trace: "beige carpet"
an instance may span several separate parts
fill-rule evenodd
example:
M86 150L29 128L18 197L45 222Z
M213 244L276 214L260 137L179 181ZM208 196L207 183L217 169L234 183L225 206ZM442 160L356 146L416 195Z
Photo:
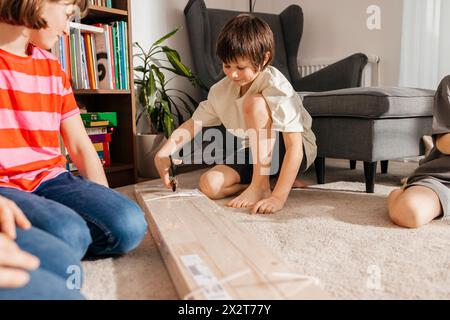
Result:
M301 273L319 278L323 287L332 296L339 299L450 299L450 220L438 220L418 230L407 230L396 227L387 219L386 196L398 183L401 177L408 174L417 165L413 163L391 163L389 175L377 175L376 193L372 195L364 194L362 164L354 171L349 170L347 161L334 160L327 163L327 184L293 191L283 211L273 216L254 216L243 210L234 210L224 207L231 219L250 230L271 248L278 252ZM84 262L86 277L84 292L91 299L177 299L177 295L151 238L147 239L135 252L121 258ZM196 187L199 171L180 176L182 187ZM311 170L304 178L312 184L315 180L315 174ZM128 188L121 188L124 193L128 192Z

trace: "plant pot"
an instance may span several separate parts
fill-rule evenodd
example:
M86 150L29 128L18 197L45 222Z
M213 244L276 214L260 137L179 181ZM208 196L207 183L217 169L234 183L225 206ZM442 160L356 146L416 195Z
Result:
M160 177L154 163L154 159L156 154L161 148L167 140L163 134L137 134L136 137L137 159L137 171L139 177L156 179Z

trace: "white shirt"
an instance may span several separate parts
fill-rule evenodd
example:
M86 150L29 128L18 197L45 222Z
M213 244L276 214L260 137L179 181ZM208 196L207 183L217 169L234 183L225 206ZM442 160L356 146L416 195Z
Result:
M243 140L243 148L249 147L248 137L245 132L247 129L244 117L243 108L243 103L248 95L262 94L271 112L272 130L282 132L297 132L302 133L303 142L308 168L314 161L317 154L317 149L315 141L315 136L311 129L312 121L311 117L304 107L300 97L290 83L280 71L270 65L256 77L248 91L242 96L240 96L240 87L235 84L226 77L211 87L207 100L201 102L191 118L195 121L200 122L203 127L220 126L222 123L229 132Z

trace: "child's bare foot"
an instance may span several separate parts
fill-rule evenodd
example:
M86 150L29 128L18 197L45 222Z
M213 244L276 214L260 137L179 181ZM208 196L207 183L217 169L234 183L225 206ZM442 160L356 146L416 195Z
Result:
M300 179L296 179L293 184L292 188L306 188L309 186L304 181Z
M270 197L271 193L270 189L260 188L262 187L256 186L251 184L244 192L237 197L225 205L235 208L246 208L254 206L257 202L263 199Z

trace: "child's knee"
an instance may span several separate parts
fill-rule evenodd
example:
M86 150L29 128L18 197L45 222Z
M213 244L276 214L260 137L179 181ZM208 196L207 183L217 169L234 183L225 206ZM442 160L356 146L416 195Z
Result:
M58 227L53 229L53 235L60 239L71 247L76 256L76 259L82 259L85 255L92 241L90 230L85 220L77 215L68 215L59 223Z
M222 198L221 193L223 185L223 178L221 178L219 173L213 172L206 172L200 177L199 184L199 188L201 192L205 194L208 198L215 200L218 200Z
M389 215L393 223L399 226L409 228L416 228L420 227L423 223L421 221L421 215L419 207L421 207L410 197L402 199L396 199L392 204L389 209Z
M404 191L403 189L394 189L389 195L387 200L389 205L390 206L391 206L395 203L398 198Z
M107 254L125 254L136 248L140 244L147 232L148 226L144 214L138 205L131 201L126 201L118 208L114 208L114 216L115 218L109 226L111 234L109 235L113 242L109 252L104 252Z
M256 95L250 95L244 100L243 107L244 115L248 117L251 116L263 114L265 115L268 114L267 104L263 96L259 94L254 94Z

